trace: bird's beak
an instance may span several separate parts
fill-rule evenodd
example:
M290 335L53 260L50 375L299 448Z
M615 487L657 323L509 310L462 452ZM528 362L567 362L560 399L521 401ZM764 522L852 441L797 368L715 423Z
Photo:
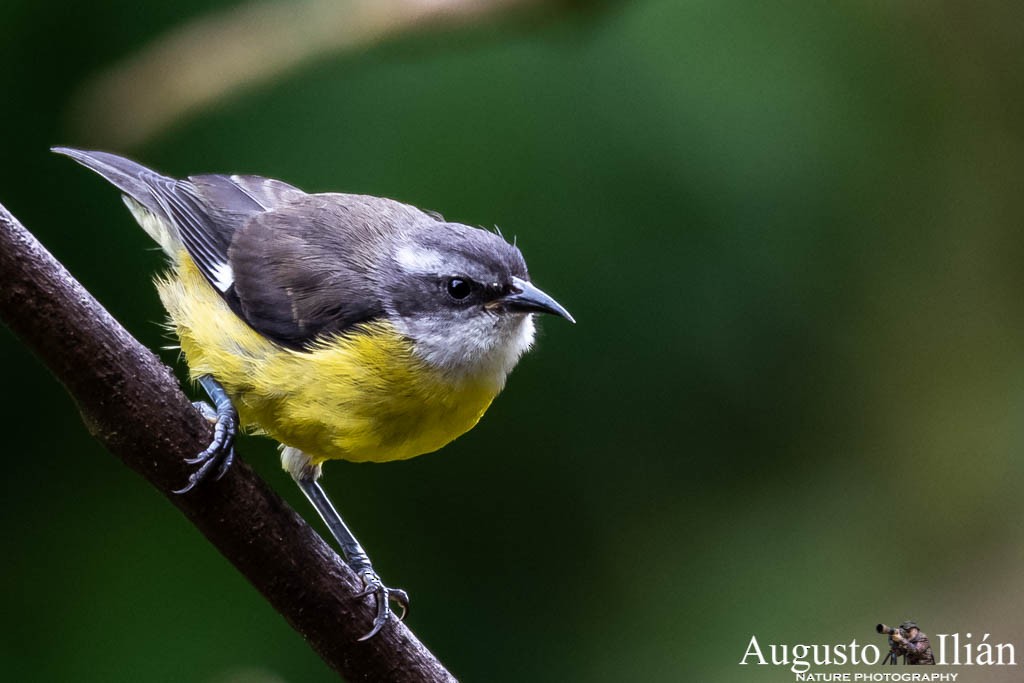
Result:
M501 298L501 302L510 310L520 312L536 312L554 314L562 317L575 324L575 320L567 310L551 297L529 282L519 278L512 277L513 291Z

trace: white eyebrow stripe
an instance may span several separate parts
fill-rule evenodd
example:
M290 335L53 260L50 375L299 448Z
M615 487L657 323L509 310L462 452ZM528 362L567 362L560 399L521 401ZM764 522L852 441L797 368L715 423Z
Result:
M441 255L436 251L408 246L403 246L397 252L396 259L399 266L408 273L435 274L441 272L443 261Z
M214 284L222 293L227 291L233 283L233 271L230 265L226 263L220 263L215 266L213 273L214 277Z

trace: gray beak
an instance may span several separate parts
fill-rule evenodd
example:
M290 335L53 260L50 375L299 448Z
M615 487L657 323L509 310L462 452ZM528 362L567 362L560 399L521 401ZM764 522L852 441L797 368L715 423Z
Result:
M512 281L514 289L510 294L504 296L501 300L509 310L521 312L536 312L553 314L563 317L572 323L576 322L569 312L551 297L529 282L513 276Z

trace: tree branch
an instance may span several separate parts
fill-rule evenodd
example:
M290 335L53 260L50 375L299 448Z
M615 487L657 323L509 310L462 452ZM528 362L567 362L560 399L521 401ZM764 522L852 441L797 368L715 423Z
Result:
M210 438L210 427L192 407L172 373L157 357L132 337L1 204L0 207L0 317L41 359L73 397L90 432L115 455L164 494L263 595L310 644L328 665L350 680L410 682L455 680L405 626L394 621L370 641L356 642L373 620L372 598L356 598L362 583L314 530L239 459L221 482L205 482L185 496L172 493L190 474L183 460L204 449Z

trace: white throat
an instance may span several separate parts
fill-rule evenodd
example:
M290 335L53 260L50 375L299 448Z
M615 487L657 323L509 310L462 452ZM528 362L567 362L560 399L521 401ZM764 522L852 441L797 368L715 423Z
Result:
M416 355L426 363L456 381L472 380L492 382L497 390L503 387L507 376L515 366L519 359L534 343L535 328L532 314L483 313L456 320L434 317L407 319L398 318L396 325L400 332L414 341Z

